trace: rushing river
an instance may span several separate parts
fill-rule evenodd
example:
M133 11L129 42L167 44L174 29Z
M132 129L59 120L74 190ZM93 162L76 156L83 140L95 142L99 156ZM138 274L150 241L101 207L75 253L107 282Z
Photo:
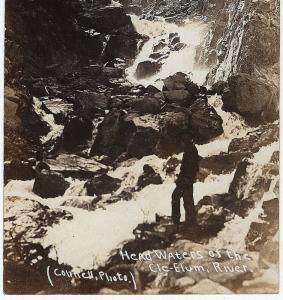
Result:
M5 188L5 195L18 196L36 200L53 208L61 208L71 212L74 216L73 220L64 220L50 228L41 242L44 247L52 245L54 250L49 255L60 263L65 263L72 266L75 270L90 269L104 264L114 250L130 239L134 238L133 230L139 223L155 221L155 213L162 215L171 215L171 195L174 188L174 176L170 177L166 176L163 168L166 161L155 156L149 156L138 160L133 159L125 162L115 170L110 172L111 176L122 179L123 183L121 189L127 187L135 187L138 177L143 173L142 168L145 163L151 164L163 178L165 183L158 185L151 185L138 192L134 193L133 199L129 201L121 201L100 207L93 211L78 206L91 203L93 197L86 196L83 181L67 179L72 183L64 196L51 199L43 199L32 193L33 181L10 181ZM153 22L139 19L133 15L132 20L138 32L149 35L150 39L144 46L132 66L127 69L127 79L136 84L151 84L160 85L161 79L180 71L188 74L192 73L192 80L202 85L208 70L200 70L195 66L196 48L203 39L206 26L201 24L188 22L182 27L161 20ZM149 78L139 81L134 77L135 69L138 63L148 58L154 43L163 38L168 38L169 33L178 32L182 42L188 44L186 48L170 54L159 73ZM229 113L221 111L221 102L218 97L214 96L209 99L210 104L213 105L223 120L224 134L207 144L197 146L201 156L208 156L218 154L223 151L227 151L229 143L233 138L245 136L249 129L240 116L234 113ZM206 195L217 193L227 193L235 172L228 174L218 175L209 175L204 182L195 183L194 195L196 203ZM226 225L223 231L219 233L219 239L211 241L211 245L218 247L225 246L225 236L236 236L240 227L236 225L243 221L239 218ZM51 120L51 131L45 139L49 139L63 128L56 128ZM244 222L251 222L258 217L260 209L256 209L253 217ZM43 118L50 119L48 115L44 114ZM260 160L260 153L255 159ZM233 243L239 243L236 238Z

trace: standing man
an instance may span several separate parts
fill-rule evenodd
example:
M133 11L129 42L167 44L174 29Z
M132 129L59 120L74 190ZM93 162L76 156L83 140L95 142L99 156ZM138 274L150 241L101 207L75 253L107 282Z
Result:
M199 160L198 153L197 149L193 143L189 135L185 137L184 144L184 151L183 158L181 164L180 173L176 181L176 187L172 194L172 219L175 224L178 224L180 221L180 201L183 197L183 202L186 215L186 223L192 225L196 224L196 220L194 203L193 194L193 185L196 181L197 175L199 168Z

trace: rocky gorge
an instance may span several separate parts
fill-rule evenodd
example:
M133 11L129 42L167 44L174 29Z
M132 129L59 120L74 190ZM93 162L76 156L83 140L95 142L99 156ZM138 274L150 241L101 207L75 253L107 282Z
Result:
M5 62L4 267L4 287L7 294L70 294L183 294L276 293L278 289L279 245L279 1L215 0L178 1L102 0L8 0L6 5ZM191 135L200 155L200 169L194 189L198 228L192 230L183 225L178 228L171 223L171 196L184 149L183 139L187 132ZM196 261L176 257L172 260L159 259L156 250L166 253L202 252L197 264L210 268L216 261L207 253L218 250L220 255L217 261L220 269L241 267L242 272L198 272L154 272L148 261L138 260L123 261L119 251L152 256L151 264L164 266L170 271L175 262L190 269ZM56 277L52 287L46 278L47 267L58 268L79 273L93 270L111 275L125 272L134 276L136 287L131 284ZM238 262L227 255L227 249L249 258L244 262Z

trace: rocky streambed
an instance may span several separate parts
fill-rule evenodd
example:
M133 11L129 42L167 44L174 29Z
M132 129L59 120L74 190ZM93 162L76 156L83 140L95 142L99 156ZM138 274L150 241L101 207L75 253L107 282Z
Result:
M33 72L21 68L19 79L7 83L5 100L9 108L14 102L18 110L9 109L5 122L6 145L10 143L10 135L16 137L16 151L6 150L4 217L4 278L6 293L97 293L101 294L240 293L276 292L278 276L279 138L279 128L277 112L278 89L276 82L247 73L238 73L211 84L212 66L201 63L200 50L207 41L212 28L210 17L194 20L199 8L190 8L192 18L185 20L177 11L178 21L154 15L147 6L141 8L152 17L126 15L125 10L137 13L131 4L124 4L125 9L118 2L102 1L87 1L76 11L76 39L84 37L88 48L96 51L77 58L80 63L70 66L50 56L50 60L59 64L38 69L31 63ZM190 229L182 225L178 228L171 223L171 196L184 149L183 135L190 132L201 157L198 179L194 186L194 196L197 209L198 228ZM80 272L93 270L114 276L118 272L134 276L135 285L124 282L85 280L78 278L54 277L53 287L46 278L48 270L57 268L70 272ZM201 252L197 264L210 270L204 272L194 269L195 260L177 256L160 259L156 251L167 253ZM150 256L153 260L122 260L121 251ZM9 68L7 74L22 67L13 62L8 50ZM193 270L184 273L171 270L175 263ZM217 273L209 250L219 252ZM51 24L56 25L61 16L51 11ZM22 22L26 22L25 15L38 10L31 6L21 17ZM77 50L69 47L68 57L73 61ZM151 265L167 267L155 272ZM241 260L231 259L231 253L240 255ZM236 9L247 9L244 2L239 4ZM19 40L19 51L27 51ZM11 32L19 30L10 24ZM45 37L45 33L40 28L39 33ZM223 13L222 6L218 7L219 13ZM13 15L10 20L18 22ZM16 114L20 119L13 121ZM235 271L238 265L240 272Z

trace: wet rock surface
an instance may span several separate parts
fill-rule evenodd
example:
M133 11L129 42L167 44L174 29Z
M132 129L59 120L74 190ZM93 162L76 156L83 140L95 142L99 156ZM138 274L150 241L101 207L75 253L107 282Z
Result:
M242 115L248 119L253 119L259 122L261 118L268 120L273 121L278 118L278 89L266 81L258 79L256 76L252 76L247 74L237 74L239 75L232 76L228 78L228 88L225 89L222 96L223 105L223 109L229 111L233 111L237 112Z
M52 171L42 170L41 172L36 174L35 180L33 188L33 192L43 198L53 198L58 196L62 196L70 185L64 178L60 173L57 173Z
M23 162L16 160L14 160L10 162L6 162L4 165L4 171L5 183L9 180L29 180L34 178L36 173L31 164L27 162Z
M20 192L33 197L6 197L4 204L4 246L5 290L9 293L52 293L147 294L244 293L273 292L277 290L278 256L278 220L279 192L278 169L279 153L274 145L278 141L279 127L277 122L271 123L278 118L278 22L277 17L278 1L183 1L181 6L175 1L120 1L125 7L110 1L28 1L6 1L5 112L5 160L5 178L9 194L18 179ZM180 72L160 79L161 87L136 85L128 81L127 69L149 38L138 34L128 14L129 10L149 20L164 16L167 22L183 23L189 15L191 20L211 21L210 35L206 37L204 49L196 49L196 61L210 67L207 83L218 82L208 89L193 82L189 75ZM129 240L119 240L119 249L114 245L104 266L97 269L110 272L132 270L137 281L137 292L126 284L109 285L79 280L69 282L58 280L54 289L46 285L46 265L58 267L58 257L53 253L63 240L45 247L40 243L48 237L48 231L64 222L64 236L68 234L65 228L71 228L74 241L82 232L72 222L77 222L78 215L86 220L83 234L88 238L95 236L95 230L88 236L88 228L94 223L101 227L113 224L108 218L108 213L120 206L131 215L126 217L119 211L120 222L113 230L117 230L117 237L124 236L119 230L127 220L132 223L127 230ZM179 227L172 224L171 218L157 215L154 223L151 213L162 196L162 206L171 196L171 189L180 164L184 138L189 132L196 143L214 147L216 139L232 139L226 151L201 158L197 186L198 192L209 186L209 195L202 194L196 207L198 226L190 227L182 222ZM226 239L231 227L250 220L242 241L250 258L240 263L240 268L245 263L248 267L241 272L200 272L194 269L189 275L181 272L152 272L147 262L122 262L119 250L154 255L154 265L159 263L170 269L176 262L190 268L196 260L174 259L170 261L157 258L154 249L167 253L204 252L197 263L211 269L215 260L207 254L216 238ZM154 43L150 56L139 64L135 74L142 80L158 74L168 57L192 46L183 42L181 36L170 29L170 34ZM265 124L245 132L227 133L227 115L211 105L210 95L221 94L224 111L240 113L251 125ZM219 174L224 177L232 173L232 180L224 194L210 186ZM224 242L218 267L236 268L239 263L227 257L226 246ZM152 197L154 193L154 200L145 208L142 204ZM232 230L231 241L240 232ZM59 263L60 267L72 270L71 266ZM52 205L64 206L64 210L51 208ZM46 153L35 160L37 151ZM99 216L103 216L106 221L99 224ZM129 172L129 166L133 167L134 173ZM256 250L258 257L252 255Z
M101 174L103 175L97 175L95 176L91 179L87 181L85 185L87 192L88 195L91 196L95 195L98 196L115 192L120 186L122 182L118 179L116 179L111 177L106 174Z

